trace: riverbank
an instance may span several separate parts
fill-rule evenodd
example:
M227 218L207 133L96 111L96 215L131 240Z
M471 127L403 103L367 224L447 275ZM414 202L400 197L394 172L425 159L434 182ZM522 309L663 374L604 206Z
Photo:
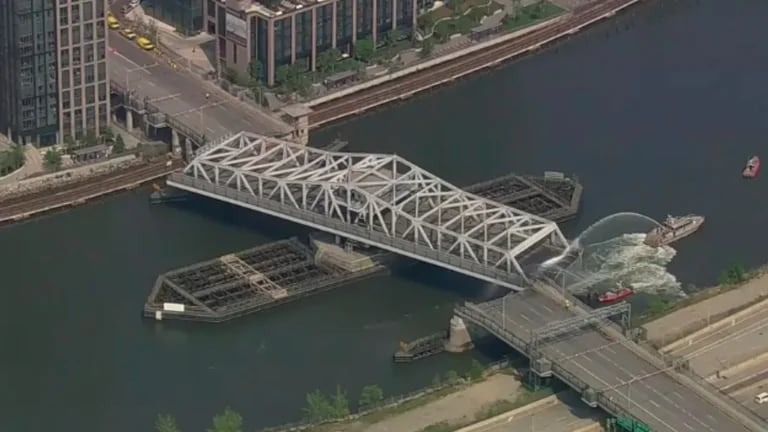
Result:
M316 100L308 104L313 110L309 117L310 128L315 128L365 111L392 102L405 99L415 94L444 84L478 71L495 66L505 61L534 51L545 45L573 34L594 23L609 17L638 2L640 0L608 0L573 12L569 15L541 24L534 30L500 37L449 55L387 75Z
M80 205L94 199L124 190L131 189L145 183L165 176L178 169L183 168L183 161L177 160L169 160L163 158L159 160L147 161L141 161L91 177L85 176L72 182L65 182L60 185L51 185L31 190L27 193L16 194L5 198L0 198L0 225L6 225L66 207ZM68 177L66 172L61 172L62 177Z

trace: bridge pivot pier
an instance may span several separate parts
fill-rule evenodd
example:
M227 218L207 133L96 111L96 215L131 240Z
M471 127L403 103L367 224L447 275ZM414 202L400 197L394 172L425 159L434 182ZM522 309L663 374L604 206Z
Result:
M459 353L467 351L475 347L473 343L467 327L461 317L453 316L450 321L449 337L445 345L445 351L453 353Z

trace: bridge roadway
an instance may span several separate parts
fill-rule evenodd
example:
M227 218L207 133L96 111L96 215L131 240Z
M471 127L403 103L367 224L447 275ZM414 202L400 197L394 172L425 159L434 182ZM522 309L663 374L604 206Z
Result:
M162 112L177 119L184 126L199 134L204 134L210 139L245 130L269 136L285 136L291 133L292 129L289 125L254 107L249 105L222 91L217 90L189 72L171 67L166 60L152 53L141 49L133 42L121 36L115 31L110 31L108 56L110 80L119 88L133 91L140 97L145 97ZM206 93L210 93L210 97L206 99Z
M566 336L562 336L541 346L542 354L552 361L554 374L571 385L581 380L580 386L587 386L603 394L605 398L598 400L600 405L609 412L623 410L651 427L653 431L684 432L743 432L766 429L751 429L741 423L727 407L712 403L701 396L696 391L681 384L666 371L661 369L626 346L629 342L616 339L594 329L587 328ZM553 322L574 317L573 312L549 297L532 290L527 290L485 303L456 308L457 315L472 323L479 325L514 346L519 345L519 341L529 341L532 331ZM513 336L517 338L518 343L512 342Z

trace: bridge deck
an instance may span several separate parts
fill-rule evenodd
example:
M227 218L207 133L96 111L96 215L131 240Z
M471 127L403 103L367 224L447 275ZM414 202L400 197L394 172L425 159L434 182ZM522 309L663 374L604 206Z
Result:
M746 432L750 430L727 414L723 409L702 398L694 391L680 384L671 376L621 343L593 329L587 329L548 343L541 348L545 357L595 390L600 391L612 402L647 424L655 431L674 431ZM553 300L534 291L528 290L476 306L489 318L522 340L529 340L531 331L552 322L572 317L573 313Z
M457 271L515 289L526 279L526 268L531 261L540 262L563 251L569 244L556 224L550 220L474 195L448 183L397 155L329 152L263 136L242 132L202 148L183 173L174 174L167 183L171 186L269 214Z

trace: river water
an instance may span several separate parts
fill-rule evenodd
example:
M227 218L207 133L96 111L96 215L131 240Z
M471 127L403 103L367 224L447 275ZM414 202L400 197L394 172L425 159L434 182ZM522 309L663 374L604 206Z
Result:
M221 325L150 321L140 318L141 307L158 272L276 239L305 233L299 227L209 201L195 200L183 206L148 206L145 191L135 191L91 205L0 230L0 259L3 264L0 363L0 431L148 431L157 412L175 413L185 430L203 430L214 413L228 404L245 415L249 429L298 419L306 393L316 388L330 392L339 384L355 395L364 384L379 384L390 394L426 385L438 371L467 369L473 355L487 361L504 351L497 344L463 357L446 355L408 365L393 365L390 357L398 341L444 328L457 301L485 299L497 293L492 287L443 271L420 265L391 276L362 282L305 301ZM739 174L748 156L760 153L767 131L768 89L765 84L768 3L753 0L652 1L535 56L409 101L315 133L313 140L326 142L338 136L351 141L351 150L395 152L456 183L466 184L511 171L530 173L555 170L578 174L586 189L582 215L563 229L573 236L603 216L620 211L637 211L658 219L669 213L695 212L707 216L706 229L680 244L669 268L683 283L711 285L722 269L737 261L752 267L766 261L766 251L760 233L768 216L763 181L744 182Z

